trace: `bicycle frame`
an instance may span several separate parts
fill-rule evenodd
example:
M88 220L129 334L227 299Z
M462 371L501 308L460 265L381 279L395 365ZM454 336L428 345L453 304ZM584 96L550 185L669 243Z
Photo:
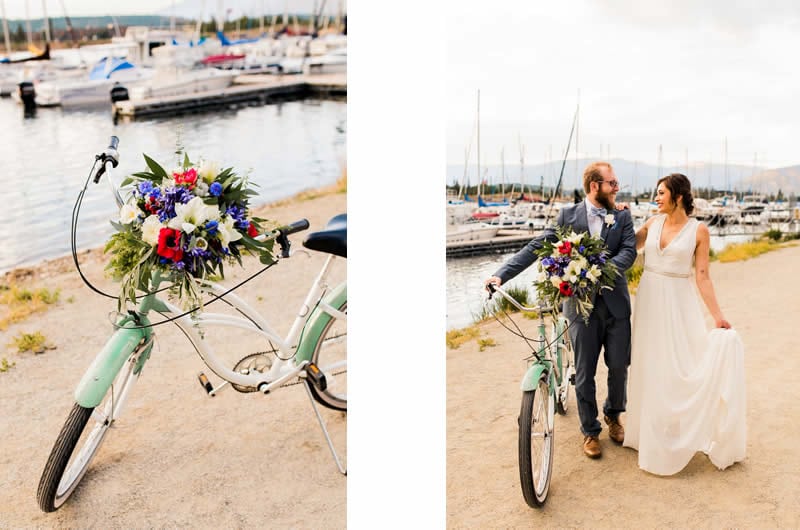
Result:
M215 313L204 313L193 319L187 314L175 320L193 345L203 361L215 374L229 383L254 387L266 394L294 377L300 376L308 363L322 331L332 316L346 321L346 314L337 310L346 299L346 283L342 283L328 292L328 275L336 256L330 255L311 286L287 336L282 339L260 314L234 293L226 293L227 289L211 282L204 282L201 287L204 292L215 295L225 295L225 299L245 316L238 316ZM78 404L86 408L98 406L123 364L133 354L137 354L135 374L140 372L150 353L154 336L148 315L152 310L163 314L182 314L180 308L150 293L143 298L136 314L125 317L117 324L119 328L97 356L77 387L75 397ZM239 328L257 333L276 344L281 355L277 356L268 372L244 374L234 371L223 364L198 331L203 325L219 325ZM160 278L153 278L153 292L158 289Z
M547 378L551 391L554 392L555 387L562 385L563 373L562 350L564 346L557 341L555 345L548 344L546 336L546 328L543 314L549 309L542 304L538 307L527 307L520 304L500 287L494 285L494 290L498 292L520 311L529 312L537 312L539 316L538 331L539 335L537 341L540 345L536 355L537 359L529 366L520 383L521 390L526 391L534 390L543 376ZM562 315L553 313L555 332L555 337L559 337L565 333L567 328L567 321ZM554 345L555 349L555 357L554 359L551 349Z

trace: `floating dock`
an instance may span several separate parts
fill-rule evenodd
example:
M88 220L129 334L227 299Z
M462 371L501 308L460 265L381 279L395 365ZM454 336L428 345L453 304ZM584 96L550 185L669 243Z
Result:
M260 105L290 100L302 99L310 96L325 97L346 97L347 91L346 74L294 75L277 75L257 74L236 77L232 85L224 89L175 96L122 101L112 104L112 110L115 117L133 119L202 112L215 109L254 105Z
M490 239L450 243L446 245L446 257L465 257L496 253L505 253L518 250L525 246L529 241L535 237L536 233L523 230L501 230L496 237Z

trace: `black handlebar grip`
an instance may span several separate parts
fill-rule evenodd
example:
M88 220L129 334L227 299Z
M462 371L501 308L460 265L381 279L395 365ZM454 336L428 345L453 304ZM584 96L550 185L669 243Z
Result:
M290 235L304 230L308 229L310 225L308 219L300 219L300 220L293 222L286 226L284 230L283 230L286 235Z

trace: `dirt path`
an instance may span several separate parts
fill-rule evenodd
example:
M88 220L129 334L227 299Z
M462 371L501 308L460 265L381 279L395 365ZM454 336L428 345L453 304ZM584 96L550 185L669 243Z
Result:
M673 477L656 477L638 469L635 451L612 444L605 429L601 435L603 458L594 462L583 456L573 392L569 414L556 420L555 455L552 485L546 508L537 511L526 506L520 490L517 460L517 419L520 403L519 383L525 369L524 344L495 322L482 326L482 337L492 337L498 345L480 352L475 341L447 352L447 524L449 528L618 527L652 528L656 527L771 528L800 526L797 495L800 490L800 411L796 381L800 368L796 334L800 313L800 285L792 279L800 258L800 246L794 246L747 261L727 264L713 263L711 270L720 304L745 343L748 443L746 460L724 471L717 470L702 453L696 456L684 470ZM597 379L599 401L605 398L605 367L601 361ZM535 322L517 317L516 321L531 330Z
M73 497L57 513L43 514L36 503L36 488L46 459L74 400L71 392L112 329L107 316L116 304L91 292L82 283L69 260L57 260L32 269L33 276L20 279L30 285L61 289L60 302L47 312L0 332L0 356L16 362L15 367L0 375L0 528L278 528L344 528L346 524L346 479L337 470L303 388L299 385L265 396L259 393L241 394L228 387L217 396L209 399L195 377L205 366L179 330L171 325L159 328L156 347L120 421L115 425ZM281 335L287 332L292 316L281 313L299 307L305 292L325 257L296 255L241 289L239 295L272 320ZM261 216L288 222L307 216L313 229L321 229L329 218L346 210L346 196L339 194L265 209ZM41 355L19 354L7 345L11 338L22 332L40 331L58 347ZM265 346L251 344L238 333L222 335L216 343L232 362ZM323 409L337 448L345 456L346 415ZM102 260L98 251L82 254L86 275L112 291L114 285L102 279ZM258 264L249 260L246 270L229 275L231 280L244 279L244 272L256 272ZM346 277L345 262L341 260L332 280ZM295 247L301 248L302 234L294 237Z

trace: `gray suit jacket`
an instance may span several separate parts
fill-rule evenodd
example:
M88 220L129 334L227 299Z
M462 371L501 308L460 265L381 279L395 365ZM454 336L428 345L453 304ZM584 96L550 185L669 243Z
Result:
M631 313L630 299L625 272L634 262L637 256L635 234L630 210L612 210L616 222L609 227L604 222L601 237L605 240L610 256L610 261L616 265L619 272L612 290L604 290L601 294L611 314L616 318L628 318ZM534 252L542 247L544 241L557 241L555 227L547 227L543 233L532 240L500 267L495 274L504 284L534 263L536 259ZM576 232L589 232L585 203L579 203L563 207L560 211L556 220L556 226L570 227ZM568 300L564 305L564 313L571 322L576 320L577 314L576 305L573 300Z

